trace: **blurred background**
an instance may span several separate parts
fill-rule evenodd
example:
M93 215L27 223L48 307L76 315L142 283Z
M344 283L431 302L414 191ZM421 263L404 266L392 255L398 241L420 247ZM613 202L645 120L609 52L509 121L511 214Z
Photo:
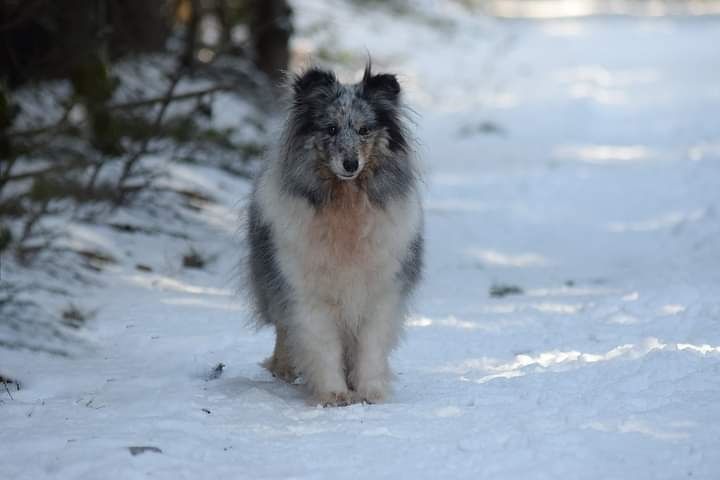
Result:
M152 212L163 195L172 206L205 200L202 194L167 185L166 161L206 166L239 178L248 178L250 162L259 158L265 146L268 117L278 108L279 85L289 63L293 22L292 9L286 1L188 0L148 2L103 0L23 1L0 2L0 219L0 250L2 257L2 292L0 296L0 328L4 333L0 346L10 347L9 333L23 345L35 345L33 337L64 337L63 330L79 328L81 313L72 307L59 313L31 314L40 292L66 296L67 291L46 281L90 283L87 273L98 272L114 260L105 253L74 244L66 221L106 225L108 215L129 208ZM133 233L138 230L125 222L109 222L117 232ZM187 264L201 262L189 252ZM148 231L161 232L161 225L149 225ZM59 225L50 219L63 218Z

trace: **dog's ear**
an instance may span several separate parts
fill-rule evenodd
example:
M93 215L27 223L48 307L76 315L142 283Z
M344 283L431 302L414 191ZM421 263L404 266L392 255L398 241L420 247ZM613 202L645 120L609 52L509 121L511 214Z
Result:
M336 77L332 72L320 69L316 67L313 67L301 74L295 76L292 84L292 88L296 98L302 98L307 96L313 92L322 89L328 89L337 83Z
M371 68L371 63L368 62L365 69L362 82L362 89L365 94L385 99L395 104L398 102L401 90L399 83L395 75L391 74L373 74Z

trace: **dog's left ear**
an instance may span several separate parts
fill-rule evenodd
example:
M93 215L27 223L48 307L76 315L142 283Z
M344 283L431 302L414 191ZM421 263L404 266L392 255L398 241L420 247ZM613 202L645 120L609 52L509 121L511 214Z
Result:
M401 90L399 83L395 75L391 74L373 74L371 70L371 65L369 62L366 66L362 82L362 86L363 92L371 96L385 99L395 104L398 102Z

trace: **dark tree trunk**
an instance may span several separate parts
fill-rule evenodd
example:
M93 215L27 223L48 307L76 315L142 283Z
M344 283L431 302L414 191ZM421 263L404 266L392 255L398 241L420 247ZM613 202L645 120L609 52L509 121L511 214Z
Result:
M189 0L188 3L190 10L190 15L187 22L184 42L183 53L181 58L181 62L183 66L189 69L193 68L195 61L195 57L197 49L198 30L201 18L201 6L199 0Z
M252 13L250 23L250 30L254 54L254 60L259 69L271 78L273 82L277 83L283 78L284 72L288 67L289 61L289 40L292 33L292 11L286 0L252 0Z
M6 80L10 86L17 86L29 80L48 78L67 77L78 65L86 62L87 56L96 54L98 46L102 46L104 60L117 58L131 52L161 50L170 32L173 19L169 1L162 0L151 1L141 0L0 0L0 80Z

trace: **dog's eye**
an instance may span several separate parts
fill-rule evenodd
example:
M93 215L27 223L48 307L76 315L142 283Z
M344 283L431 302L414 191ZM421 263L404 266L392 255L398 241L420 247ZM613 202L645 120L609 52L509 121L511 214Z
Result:
M368 134L369 132L369 128L365 126L363 126L358 129L358 134L362 136L364 136Z
M337 126L333 125L328 127L327 131L329 135L334 136L338 133L338 129Z

